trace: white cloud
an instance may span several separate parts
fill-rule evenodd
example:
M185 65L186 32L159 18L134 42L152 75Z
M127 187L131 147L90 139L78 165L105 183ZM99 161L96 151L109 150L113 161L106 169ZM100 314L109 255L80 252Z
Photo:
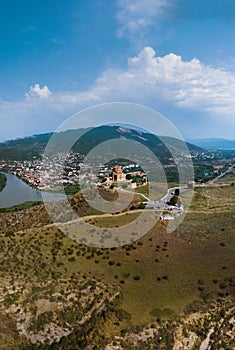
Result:
M95 83L87 93L88 101L92 95L94 101L121 100L130 100L135 102L146 103L154 98L156 102L163 99L182 108L187 108L205 112L213 112L231 114L235 112L235 74L205 65L195 58L189 61L183 61L181 57L172 53L159 58L151 47L146 47L137 56L128 59L128 68L125 70L108 70L102 73ZM86 94L84 91L82 95L78 95L77 98L82 97L84 102Z
M217 124L217 131L226 127L231 133L235 124L235 74L218 68L214 68L204 64L195 58L185 62L178 54L170 53L162 57L157 56L153 48L147 46L136 56L128 58L126 69L108 69L103 72L88 90L79 91L53 92L46 86L41 88L39 84L35 84L26 95L25 101L8 103L0 100L0 116L12 116L12 120L17 120L22 125L28 126L33 133L44 130L52 130L65 118L77 111L96 104L115 101L139 103L154 108L164 114L169 108L177 114L181 129L186 122L189 122L192 115L197 116L195 121L199 126L200 122L204 123L206 116L210 118L210 125ZM28 123L22 123L19 118L24 118Z
M168 54L162 57L157 56L153 48L149 47L145 47L138 55L128 59L127 70L110 69L103 72L100 76L88 90L80 92L62 92L52 93L47 86L40 88L39 84L35 84L26 95L26 100L31 101L34 97L45 100L49 104L57 109L65 105L73 105L79 107L100 103L112 101L128 101L148 104L154 100L156 107L161 100L184 109L189 109L197 111L221 114L234 115L235 111L235 75L231 72L205 65L195 58L188 61L183 61L181 57L173 53Z
M61 105L65 104L79 106L85 106L93 104L114 101L130 101L138 103L148 103L154 99L156 106L160 100L184 108L204 112L211 112L224 115L224 113L233 115L235 111L235 75L231 72L205 65L195 58L189 61L183 61L181 56L171 53L162 57L157 56L153 48L146 47L136 56L128 59L128 65L126 70L111 69L104 71L94 83L87 91L77 92L62 92L52 93L47 86L40 88L39 84L35 84L26 95L28 101L34 97L45 100L51 105L55 104L57 109Z
M163 16L164 13L168 11L169 7L171 7L174 1L164 0L118 0L118 5L120 9L117 15L117 19L120 25L117 33L118 37L128 36L129 37L144 30L148 27L154 25L154 22L156 26L156 20Z
M32 87L31 85L30 89L25 95L27 99L38 98L45 100L49 99L52 93L51 92L47 86L45 86L41 88L39 84L36 84Z
M71 104L80 105L84 103L98 103L100 100L100 96L99 96L94 92L93 92L91 88L91 91L87 91L76 93L77 92L70 93L72 92L58 93L58 94L54 96L54 100L56 100L61 103Z

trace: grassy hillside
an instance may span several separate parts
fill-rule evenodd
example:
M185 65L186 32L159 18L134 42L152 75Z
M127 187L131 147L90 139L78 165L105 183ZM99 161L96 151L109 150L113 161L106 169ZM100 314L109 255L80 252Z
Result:
M131 244L116 248L107 249L87 247L68 238L46 220L41 208L35 207L19 213L6 213L0 214L1 221L9 223L2 230L0 241L2 262L0 268L1 289L2 337L5 349L12 349L12 337L16 333L14 348L31 349L29 344L34 340L39 343L44 339L48 343L57 339L58 335L64 335L58 344L40 346L41 349L82 349L90 344L90 349L106 349L106 345L113 342L116 335L124 349L171 349L175 338L180 337L181 343L187 333L190 340L190 332L194 332L196 349L205 337L210 328L210 314L213 320L219 319L234 306L235 284L235 276L234 272L235 260L234 216L235 194L234 186L212 186L196 188L191 208L184 222L174 233L168 234L166 230L166 222L159 222L143 237ZM112 227L121 226L139 214L131 212L110 218L98 217L90 219L91 224L112 230ZM225 318L222 329L228 346L234 338L229 336L229 319ZM146 335L146 344L143 334L145 326L153 337ZM36 227L30 227L30 219L33 215ZM200 312L201 316L195 316L193 324L191 313ZM132 334L140 334L135 348L133 342L136 337ZM215 348L220 348L219 339L213 338L216 343ZM184 333L179 337L179 327L184 327ZM18 220L18 226L10 225ZM25 336L19 337L19 330ZM163 341L158 342L161 334ZM40 225L40 217L44 225ZM50 331L46 328L50 323Z
M16 232L23 229L33 228L42 227L40 226L51 224L52 222L46 210L44 205L40 202L27 202L25 203L8 208L4 208L0 209L1 225L0 229L0 233L2 232L11 231ZM98 211L90 207L84 198L81 192L78 192L76 195L69 199L70 204L75 213L79 214L79 217L83 216L87 216L97 214L102 214ZM136 194L131 201L132 194L126 194L126 200L127 204L126 207L129 208L132 206L136 206L142 202L142 197ZM100 193L107 201L111 201L117 199L117 195L115 191L100 189ZM71 213L65 213L60 214L60 222L65 222L71 219L70 217ZM61 210L61 202L55 202L52 204L50 204L54 211L56 212Z

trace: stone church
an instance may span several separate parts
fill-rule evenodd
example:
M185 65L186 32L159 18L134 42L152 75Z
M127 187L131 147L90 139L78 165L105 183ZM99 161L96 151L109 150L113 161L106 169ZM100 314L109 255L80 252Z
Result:
M119 165L115 165L111 173L112 181L118 182L123 181L127 180L126 179L126 175L122 172L122 167Z

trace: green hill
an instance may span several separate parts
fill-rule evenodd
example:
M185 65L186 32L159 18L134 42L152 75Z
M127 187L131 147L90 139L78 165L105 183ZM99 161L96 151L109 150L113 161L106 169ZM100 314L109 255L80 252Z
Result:
M53 133L47 133L45 134L35 135L28 137L12 140L7 141L3 143L0 143L0 160L26 160L33 159L34 157L38 158L43 151L46 145Z
M157 154L163 165L164 164L168 164L168 159L171 155L169 149L165 146L171 146L181 151L184 144L183 141L170 137L158 137L155 135L148 133L144 133L134 129L127 129L117 126L101 126L96 128L84 129L70 130L56 134L50 133L35 135L29 137L8 141L0 144L0 160L21 160L37 158L43 153L48 142L53 135L57 151L63 150L63 145L66 144L72 140L79 140L73 144L72 150L82 154L86 154L98 144L107 140L124 138L136 141L141 143ZM186 143L190 151L200 151L202 149L189 143Z

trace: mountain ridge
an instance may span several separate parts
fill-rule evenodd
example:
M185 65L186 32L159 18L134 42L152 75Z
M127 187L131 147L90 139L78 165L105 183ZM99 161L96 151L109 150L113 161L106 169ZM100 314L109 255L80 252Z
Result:
M138 130L128 128L124 128L121 126L108 126L106 125L95 128L79 129L72 129L58 133L49 132L49 133L38 134L18 139L6 141L0 144L0 159L13 160L20 160L37 158L42 154L47 144L52 136L61 144L61 142L66 142L77 137L77 140L72 148L76 152L85 154L96 145L99 143L112 139L124 137L143 143L151 149L155 149L156 147L169 145L181 149L187 146L190 151L202 151L201 148L188 142L183 141L172 137L164 136L159 136L149 133L145 133ZM165 148L167 153L166 146Z
M228 139L222 138L206 138L204 139L187 139L187 141L194 144L199 147L204 148L208 150L235 150L235 140Z

